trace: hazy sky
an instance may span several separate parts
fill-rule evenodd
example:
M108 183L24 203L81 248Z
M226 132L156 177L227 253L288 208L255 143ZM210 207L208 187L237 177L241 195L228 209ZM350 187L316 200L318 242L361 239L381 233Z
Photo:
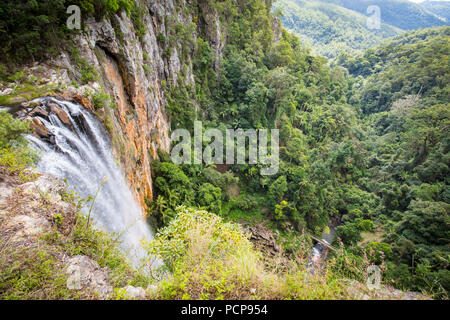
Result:
M410 0L408 1L419 3L424 1L426 0ZM445 1L449 2L450 0L439 0L441 1Z
M424 0L409 0L409 1L418 3L426 1ZM440 1L444 1L449 2L450 0L438 0Z

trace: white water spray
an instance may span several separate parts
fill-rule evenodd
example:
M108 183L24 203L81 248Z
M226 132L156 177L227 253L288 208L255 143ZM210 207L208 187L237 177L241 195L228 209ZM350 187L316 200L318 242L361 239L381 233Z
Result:
M101 229L120 234L123 246L134 265L145 255L141 242L142 238L149 240L153 238L152 232L139 206L136 202L127 184L121 169L115 162L111 149L109 138L100 122L88 111L78 104L66 101L62 101L51 98L38 99L45 105L50 102L55 103L67 113L72 128L62 123L56 114L50 113L47 119L37 116L53 136L50 143L39 139L34 136L27 137L41 152L41 157L37 169L43 172L49 173L61 178L66 178L68 183L82 197L94 196L98 189L98 194L93 207L92 218L95 224Z

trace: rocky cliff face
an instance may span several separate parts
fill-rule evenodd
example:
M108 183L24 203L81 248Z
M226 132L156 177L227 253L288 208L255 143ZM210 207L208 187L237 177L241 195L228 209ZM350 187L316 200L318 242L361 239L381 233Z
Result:
M136 26L135 21L123 11L98 21L93 17L82 17L84 24L84 30L73 38L75 52L60 52L58 56L47 61L38 63L26 68L27 79L38 79L37 84L39 88L31 95L26 91L19 99L13 98L10 103L23 103L28 95L34 97L52 95L69 100L73 99L94 112L104 124L112 139L113 149L116 157L123 167L131 188L144 210L153 198L151 170L151 163L157 156L157 150L169 151L170 141L169 137L170 121L165 111L167 103L166 89L181 83L186 86L194 83L193 62L197 41L200 36L208 41L214 52L214 62L210 67L217 70L220 64L227 37L227 28L220 22L222 18L212 2L191 0L135 0L140 9L140 25ZM272 26L274 30L274 41L280 40L281 33L277 19ZM46 129L33 118L32 126L38 131ZM0 95L7 95L13 88L2 88ZM21 106L34 107L26 102Z
M164 50L157 41L157 35L167 33L164 17L171 16L178 22L185 24L189 18L178 14L172 1L146 1L143 7L143 22L145 26L145 34L139 39L130 19L125 13L97 22L92 18L87 21L86 32L76 39L82 57L100 73L99 85L114 99L113 103L117 108L104 108L99 115L107 124L111 134L116 155L122 164L131 186L142 206L146 207L145 199L152 200L152 183L150 167L151 160L156 157L158 148L168 152L169 144L169 124L164 111L166 100L161 84L169 79L176 80L183 64L175 47L170 57L163 57ZM79 71L63 57L56 65L62 68L67 68L75 76ZM185 81L193 81L191 71Z
M136 198L145 209L147 199L152 201L152 182L150 166L152 160L156 158L158 149L169 151L169 121L164 111L167 101L163 87L177 81L180 76L185 84L194 83L191 58L195 46L188 47L191 53L181 57L182 39L172 36L176 25L189 25L194 18L184 9L191 4L179 0L177 6L172 0L164 1L139 1L142 13L143 30L138 34L131 19L125 12L97 21L93 17L84 20L86 24L84 31L74 39L78 52L75 60L72 53L63 52L57 57L45 63L37 64L28 70L32 74L46 74L48 83L64 88L57 94L67 99L74 99L94 111L103 122L111 135L116 158L121 162ZM210 36L213 40L217 63L223 47L219 23L213 11L209 12L208 6L204 3L201 10L207 14L207 31L211 27ZM95 80L81 86L76 85L74 81L83 77L79 61L95 69L99 76ZM102 108L95 108L94 96L100 92L105 97L110 96L111 100ZM190 35L196 40L195 32ZM175 39L169 44L170 36Z

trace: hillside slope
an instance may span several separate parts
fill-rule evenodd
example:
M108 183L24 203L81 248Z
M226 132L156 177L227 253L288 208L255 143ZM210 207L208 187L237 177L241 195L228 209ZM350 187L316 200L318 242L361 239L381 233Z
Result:
M443 21L439 16L427 10L419 4L417 4L407 0L360 0L356 1L352 0L320 0L321 2L335 4L360 13L366 15L368 6L375 5L381 9L381 17L382 21L396 27L405 30L413 30L421 28L426 28L438 26L448 25L448 22Z
M450 27L440 27L405 33L396 37L358 57L341 60L356 77L350 102L361 110L366 136L363 140L367 157L367 190L380 197L380 204L371 214L384 226L384 243L389 243L392 253L387 253L390 272L401 288L429 287L442 297L446 297L450 284L450 273L448 269L450 217L450 188L449 184L450 144L450 108L449 99L450 77ZM345 225L351 227L351 217Z
M274 10L281 10L281 19L285 27L299 37L303 43L311 47L314 53L322 55L328 58L334 58L342 52L353 54L359 53L380 43L382 39L397 35L407 30L449 25L449 21L444 19L446 14L450 8L450 3L446 2L440 3L433 1L426 2L420 5L404 0L357 1L349 0L279 0L274 2ZM373 5L380 6L381 26L380 30L368 28L367 21L369 14L366 10Z
M384 38L390 37L398 34L403 31L399 29L383 22L380 30L369 30L367 26L367 16L340 6L319 1L301 0L279 0L274 3L274 7L281 10L282 14L281 19L284 26L298 36L304 43L312 48L314 53L323 55L329 58L334 58L341 52L356 53L373 46L380 42Z
M450 2L446 1L432 1L428 0L421 3L419 4L423 7L429 11L441 17L446 19L447 26L449 24L450 20Z
M231 279L224 280L232 268L241 267L234 262L221 269L221 287L216 289L214 280L209 280L208 276L217 277L209 270L204 270L205 278L198 277L199 269L222 262L224 259L207 260L209 252L196 251L193 268L183 269L183 289L177 283L178 271L174 271L174 276L158 281L142 268L138 270L129 265L123 252L119 249L120 243L115 235L99 231L79 211L82 199L78 199L58 178L30 170L11 172L12 167L0 166L0 300L66 300L81 299L85 300L148 299L177 299L184 298L201 299L219 297L242 299L270 298L275 299L319 299L325 297L329 299L381 299L422 300L430 298L414 292L400 291L386 285L372 292L363 284L352 280L338 282L321 276L305 279L303 273L276 275L267 270L255 275L250 275L252 282L242 276L242 269L235 269ZM258 254L237 226L222 224L219 236L229 242L229 231L240 237L238 243L232 243L234 247L250 246L248 256L258 259ZM204 221L204 228L221 222L220 218L209 213L190 211L195 216L211 219ZM199 225L179 222L176 227L190 234L199 230ZM197 291L200 279L210 285L202 292ZM215 241L206 234L198 234L200 241ZM297 281L310 283L305 289L296 286ZM251 261L251 268L262 268L259 262ZM153 246L165 245L162 240L157 239ZM186 236L179 231L171 236L177 237ZM196 243L190 243L197 250ZM205 296L207 290L211 296ZM225 285L226 290L220 289Z

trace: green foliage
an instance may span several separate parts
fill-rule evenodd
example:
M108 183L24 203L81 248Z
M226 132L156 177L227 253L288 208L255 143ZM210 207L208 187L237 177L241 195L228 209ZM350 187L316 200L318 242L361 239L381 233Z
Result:
M363 55L351 58L340 56L342 62L356 77L351 99L356 105L360 104L363 114L362 124L367 134L362 140L367 152L367 178L362 178L368 191L378 196L379 200L367 206L368 210L359 213L354 209L344 216L346 223L341 231L344 242L353 243L358 240L355 224L362 218L376 219L388 230L385 240L392 247L393 255L386 254L389 279L393 280L396 286L416 290L427 290L439 297L444 297L447 291L444 261L448 261L448 217L449 200L447 196L448 182L449 144L448 135L449 129L448 80L448 27L437 28L406 33L391 40L378 48L369 50Z
M354 245L359 241L363 240L362 239L360 232L359 226L355 223L346 223L346 224L338 226L336 229L336 234L345 244Z
M375 242L371 242L366 245L366 254L371 257L371 261L376 264L378 265L382 263L386 258L392 258L392 252L393 252L389 244L385 243Z
M116 108L116 105L114 101L110 95L102 91L94 91L90 96L93 105L96 110L102 109L108 107L114 109Z
M296 272L279 275L264 269L260 253L255 250L247 235L242 232L241 227L237 224L224 222L220 217L210 213L183 207L178 207L176 218L160 231L154 239L146 244L149 254L163 258L172 275L162 281L159 289L153 298L168 299L313 299L327 298L331 299L341 298L345 296L342 285L337 284L330 275L312 277L307 275L307 271L299 268Z
M169 16L164 18L165 29L156 36L164 58L169 60L176 47L183 65L176 81L169 79L160 82L168 102L166 108L172 128L192 129L194 120L202 120L205 127L219 128L222 132L234 128L280 129L280 169L274 176L261 176L261 164L226 165L227 173L202 165L175 165L163 155L153 163L154 201L149 207L161 230L160 236L149 245L149 250L166 260L174 276L164 283L158 298L234 298L238 289L245 298L274 297L301 298L327 295L326 287L336 296L340 289L334 280L308 296L304 271L286 275L285 282L275 281L278 287L271 291L257 258L244 235L213 214L194 209L206 209L228 220L270 220L281 232L306 230L319 236L332 220L342 222L335 232L345 244L345 250L330 261L336 275L364 280L363 270L369 262L388 266L388 279L398 277L396 286L418 290L426 289L443 297L448 289L448 208L450 197L448 178L450 157L448 88L449 84L448 27L406 33L362 54L352 55L401 30L384 24L380 31L368 32L365 27L366 18L337 6L310 1L283 1L285 25L311 38L318 51L332 58L343 52L330 66L325 58L313 56L301 41L278 25L278 18L271 14L270 1L248 0L237 3L233 0L205 2L206 9L216 12L221 31L220 40L197 6L190 7L194 23L182 25ZM30 1L0 3L0 41L6 43L1 50L5 59L20 60L41 59L51 52L53 47L73 35L65 27L64 1L53 0L40 4ZM129 0L82 1L74 2L82 7L83 16L93 15L98 19L124 10L131 16L138 37L142 40L145 30L142 20L146 7L142 3ZM79 253L107 260L106 265L122 265L113 254L98 251L107 241L99 240L87 230L76 228L72 245L65 248L71 254ZM0 119L0 139L2 150L7 150L4 163L14 163L24 128L10 118ZM75 49L73 58L80 70L80 83L96 81L98 76L88 62L79 58ZM111 98L101 91L92 94L93 106L99 110L111 104ZM4 82L27 82L25 73L10 74L1 67L0 76ZM374 231L383 230L385 238L367 243L360 233ZM194 72L195 83L185 85L191 64ZM252 282L258 284L256 296L250 292ZM14 19L3 10L18 11ZM147 74L154 72L145 64L144 69ZM65 222L55 215L55 224ZM224 44L219 55L214 49ZM233 236L239 243L229 244Z
M442 27L440 28L430 29L407 33L394 38L390 41L375 50L368 50L364 55L353 57L342 54L339 58L340 63L348 68L352 74L369 76L357 92L355 99L359 99L365 113L370 113L389 110L397 100L403 99L408 95L419 95L425 97L428 103L447 102L449 81L449 60L448 53L450 45L446 39L450 33L450 27Z
M247 249L251 248L251 244L242 232L237 224L227 223L222 222L221 218L205 211L200 211L189 208L178 207L176 217L167 226L160 230L154 240L148 243L149 254L162 258L171 270L175 267L176 263L182 261L186 254L191 241L196 240L191 238L193 236L192 232L198 230L198 237L206 236L210 237L208 245L213 246L207 248L211 255L217 258L225 254L229 254L233 252L237 252L242 249Z
M287 190L287 181L285 176L281 176L271 184L268 191L268 194L271 200L274 204L280 202L283 198L283 197Z
M218 40L209 38L211 33L201 33L194 50L194 65L195 87L186 85L181 81L165 84L172 127L192 129L194 120L202 120L205 127L214 127L222 130L239 128L280 129L280 165L277 175L266 177L260 174L260 165L230 165L228 171L240 180L234 188L238 190L239 196L229 196L230 183L225 183L223 175L201 166L183 166L162 172L155 168L155 198L154 211L161 225L176 217L176 206L205 207L231 220L270 219L279 230L306 230L319 236L330 221L342 221L336 232L346 246L344 258L336 258L336 273L364 280L360 267L368 263L387 264L391 273L404 274L404 264L409 272L420 274L416 280L407 283L418 290L426 288L441 294L443 289L436 285L426 285L429 278L433 284L446 277L443 271L448 252L443 243L416 239L432 231L410 226L405 221L414 212L414 221L426 220L429 225L439 224L445 227L442 205L450 199L448 184L449 119L448 110L448 27L402 34L379 47L353 57L349 48L362 49L387 36L396 34L401 30L384 24L379 32L369 33L365 28L366 18L335 6L309 6L301 18L317 39L330 45L325 49L333 56L342 51L336 63L329 66L325 58L312 56L296 37L281 28L281 38L275 44L271 43L273 35L267 20L276 19L261 4L250 1L244 6L233 6L231 1L211 2L226 33L223 55L218 61L210 44ZM441 214L431 215L413 209L410 204L418 200L426 202ZM176 43L171 32L158 36L158 41L167 49ZM378 235L385 231L384 238L368 244L361 234L375 231ZM182 34L184 27L173 25L174 32ZM171 175L184 178L171 184ZM310 27L311 21L320 24L320 28ZM198 30L208 27L197 21ZM445 240L442 229L434 230ZM361 28L353 28L355 18ZM350 19L341 18L344 11ZM178 278L183 284L189 280ZM413 253L416 260L411 264ZM406 235L396 237L399 232Z
M205 183L200 186L198 191L199 205L203 207L207 210L213 212L219 212L222 204L221 200L222 196L222 191L220 188L216 187L209 183Z
M26 133L30 133L30 128L27 122L21 121L13 118L9 113L0 110L0 165L8 167L10 171L15 171L22 172L25 167L36 161L36 157L32 151L27 146L27 142L23 136Z
M433 245L438 245L445 246L449 244L450 234L450 204L442 202L428 202L419 200L415 201L413 200L410 204L408 210L404 213L401 221L396 227L396 236L401 237L405 237L416 244Z
M69 48L70 38L79 30L69 30L65 24L69 16L66 12L68 5L78 5L81 9L81 16L83 20L92 14L98 19L117 12L123 10L132 15L132 19L135 23L138 35L142 34L143 27L135 1L131 0L49 0L45 1L25 0L9 0L0 2L0 41L2 45L0 49L2 62L24 62L32 60L41 60L51 55L57 54L61 48Z
M174 86L166 91L168 95L167 97L168 101L167 107L167 111L172 121L174 128L193 128L193 122L196 118L195 107L194 93L192 88L188 86Z
M372 231L373 227L373 222L370 220L363 220L359 222L358 225L359 230L366 232L368 232Z
M23 136L24 133L29 133L30 129L28 123L18 120L13 118L9 113L2 111L0 114L0 149L18 147L25 145L26 141Z
M10 254L10 258L16 259L14 264L9 262L3 253L0 257L0 267L2 271L0 274L0 297L5 300L30 299L63 299L76 298L79 294L67 288L67 278L63 271L55 272L58 261L53 255L49 247L44 245L41 249L19 249L15 250L7 249L8 253Z

